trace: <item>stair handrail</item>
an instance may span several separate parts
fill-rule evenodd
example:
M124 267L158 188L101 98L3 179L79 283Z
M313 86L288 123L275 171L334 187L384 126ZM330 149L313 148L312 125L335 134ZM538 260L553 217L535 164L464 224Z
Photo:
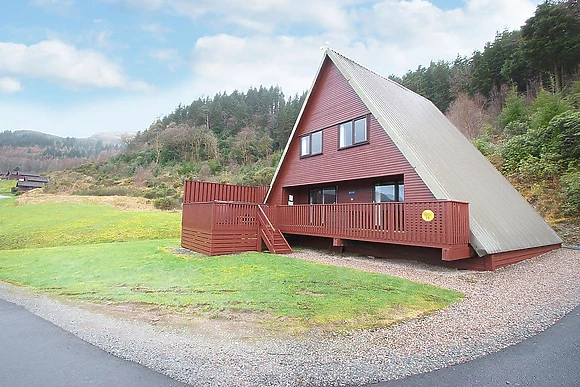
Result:
M274 232L275 228L274 227L267 216L266 215L262 208L258 204L258 218L260 226L264 223L265 227L261 227L262 230L268 234L267 237L272 244L274 240ZM266 230L263 229L265 228Z

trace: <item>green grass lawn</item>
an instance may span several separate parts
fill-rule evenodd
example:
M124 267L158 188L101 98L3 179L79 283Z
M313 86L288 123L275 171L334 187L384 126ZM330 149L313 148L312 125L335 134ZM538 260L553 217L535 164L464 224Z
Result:
M251 311L261 314L260 322L295 328L314 326L341 328L384 326L403 318L412 317L447 306L463 297L459 293L394 277L325 265L271 254L255 253L216 257L195 256L191 258L170 253L164 248L178 245L178 240L164 240L70 246L53 248L10 250L0 251L0 279L39 290L91 301L111 303L137 303L152 304L182 312L205 316L218 316L224 312Z
M0 199L5 202L1 209L0 218L0 250L24 248L61 246L75 244L87 244L122 241L176 238L180 236L180 225L181 214L174 212L150 211L124 211L111 206L62 204L33 204L21 206L9 205L12 199Z
M0 179L0 195L4 195L8 196L8 194L11 194L11 189L16 186L16 181L14 180Z
M0 280L67 297L108 304L132 303L155 306L180 313L204 317L245 316L273 328L285 330L300 330L315 326L331 329L385 326L401 319L413 317L447 306L463 297L460 293L389 276L364 272L263 253L249 253L231 256L209 257L201 255L183 256L171 253L167 248L179 246L181 214L156 211L124 211L111 206L59 204L31 204L16 206L13 198L0 200Z

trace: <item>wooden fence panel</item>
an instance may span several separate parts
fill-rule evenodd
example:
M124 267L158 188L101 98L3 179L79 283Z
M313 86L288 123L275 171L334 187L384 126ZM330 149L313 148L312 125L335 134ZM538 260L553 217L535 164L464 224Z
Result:
M221 201L243 202L252 203L263 203L268 190L269 186L254 187L215 183L209 182L189 181L185 181L184 192L184 203L208 202L216 200Z

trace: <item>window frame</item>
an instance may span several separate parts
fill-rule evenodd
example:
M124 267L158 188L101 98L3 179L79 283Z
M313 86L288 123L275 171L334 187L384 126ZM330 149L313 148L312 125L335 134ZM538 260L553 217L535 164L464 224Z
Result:
M404 202L405 198L405 194L404 189L405 184L404 179L399 180L381 182L374 184L373 195L373 203L391 203L393 202L398 203ZM376 201L376 194L378 186L392 186L394 195L394 201L380 202ZM401 199L401 193L403 197Z
M309 190L309 195L308 202L310 205L317 204L324 204L322 205L330 204L334 204L338 203L338 187L336 186L323 186L325 187L311 188ZM324 199L325 195L324 191L334 191L334 202L332 203L325 203ZM316 192L320 192L321 196L323 199L323 203L313 203L313 193Z
M300 153L300 158L305 158L320 155L323 153L323 129L322 129L300 136L300 150L299 155ZM316 153L312 153L313 147L313 145L312 136L317 134L320 133L320 151ZM303 139L304 139L307 138L308 140L308 153L304 154L303 153Z
M338 124L338 150L346 149L362 145L369 143L369 116L368 114L364 116L360 116L350 120L342 122ZM346 124L350 124L350 136L352 143L342 146L341 145L341 127ZM364 120L365 124L365 139L361 141L355 142L356 130L356 122L360 121Z

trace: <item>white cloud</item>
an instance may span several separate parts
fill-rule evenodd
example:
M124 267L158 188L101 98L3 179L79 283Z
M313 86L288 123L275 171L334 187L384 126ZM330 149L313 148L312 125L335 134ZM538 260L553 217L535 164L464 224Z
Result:
M153 11L157 10L162 7L166 0L101 0L107 3L117 4L132 10L143 11Z
M0 78L0 92L10 94L19 92L23 90L22 86L19 80L9 77L2 77L4 78Z
M197 41L192 56L192 68L195 76L197 88L209 94L226 90L230 92L236 89L243 91L250 87L279 85L287 95L304 92L310 85L321 56L319 48L325 37L313 37L301 38L280 36L276 37L259 37L243 38L222 34L220 35L203 37Z
M111 88L118 88L134 90L145 90L146 83L139 81L128 80L120 66L110 61L101 53L91 50L80 50L59 40L48 40L29 46L21 44L6 42L0 42L0 71L17 75L48 80L74 88L84 87Z
M166 62L171 61L178 60L179 56L177 50L173 49L155 49L157 50L152 50L149 52L149 56L154 59L158 60L162 62Z
M331 2L323 0L284 0L280 1L260 0L247 1L231 0L198 0L194 2L189 0L103 0L110 3L114 3L130 9L142 11L157 11L163 9L169 12L176 13L186 16L196 21L210 19L212 25L221 24L234 25L248 30L261 32L274 31L279 27L286 27L292 25L302 25L314 28L332 30L346 30L351 23L343 6L364 2L360 0L339 0Z
M165 49L157 49L149 51L149 56L157 61L165 64L170 71L174 72L178 68L186 64L186 61L179 54L177 50L169 48Z
M142 30L149 33L155 38L160 41L166 41L166 34L170 33L172 30L169 28L161 24L157 23L150 23L148 24L144 24L140 26L141 30Z

